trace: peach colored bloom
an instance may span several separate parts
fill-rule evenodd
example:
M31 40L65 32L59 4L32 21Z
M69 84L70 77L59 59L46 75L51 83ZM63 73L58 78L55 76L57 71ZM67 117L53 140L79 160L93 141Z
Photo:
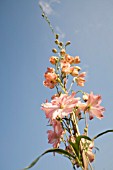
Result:
M53 130L49 130L47 131L48 135L48 143L53 144L53 148L58 148L60 143L60 139L63 137L64 131L62 128L61 123L59 121L55 120L54 121L53 119L52 124L54 130L52 131Z
M60 62L61 66L62 72L66 74L70 74L72 70L71 71L70 64L65 60L61 60L61 64Z
M68 63L73 64L74 62L74 57L71 56L67 54L65 55L65 59Z
M43 85L50 88L50 89L54 88L57 83L57 79L58 77L56 73L55 72L54 68L47 68L47 70L45 74L44 75L45 79L46 79L43 83Z
M84 86L85 81L84 77L86 76L86 72L83 72L79 74L75 80L76 80L78 86Z
M61 95L57 93L58 94L55 94L50 98L53 99L56 97L59 97Z
M91 92L88 97L88 99L86 103L87 107L86 105L86 110L89 114L89 116L90 120L94 118L94 116L95 116L100 119L104 118L103 117L103 113L105 110L105 108L101 106L100 107L101 100L101 96L99 95L94 95L93 92Z
M80 60L79 56L76 56L74 59L74 63L77 64L81 63L80 62Z
M51 56L49 60L51 64L55 65L57 63L58 59L58 57L52 56Z
M69 115L73 110L76 106L79 100L79 98L74 98L75 94L75 92L73 92L69 97L68 94L61 94L60 97L56 97L50 102L52 103L45 102L47 103L43 103L41 109L45 111L46 117L52 120L57 118L58 117L62 118Z
M73 67L73 71L72 69L71 75L75 77L79 75L77 74L79 74L77 69Z

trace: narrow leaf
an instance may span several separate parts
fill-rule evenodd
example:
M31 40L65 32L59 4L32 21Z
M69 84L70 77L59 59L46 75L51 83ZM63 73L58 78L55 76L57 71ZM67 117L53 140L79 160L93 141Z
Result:
M75 143L74 143L70 141L69 142L70 144L73 148L77 156L79 157L80 149L80 140L83 138L87 140L88 140L92 141L91 140L88 136L80 135L82 136L78 136L76 139Z
M105 131L99 134L92 138L94 139L91 140L94 140L99 137L107 133L112 132L113 132L113 130L109 130Z
M52 149L50 149L46 151L34 160L30 165L23 169L24 170L26 170L32 168L39 160L42 156L48 153L55 152L59 154L61 154L69 158L74 158L75 160L75 156L72 155L68 152L62 149L56 148Z

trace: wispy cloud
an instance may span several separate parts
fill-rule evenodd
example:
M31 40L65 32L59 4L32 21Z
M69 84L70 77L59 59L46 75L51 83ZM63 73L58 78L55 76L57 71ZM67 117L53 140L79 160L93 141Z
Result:
M50 4L44 1L40 0L39 3L39 5L41 5L43 9L44 12L48 15L50 15L53 11L53 10L50 5Z
M49 0L43 1L45 0L40 0L39 3L42 7L44 12L48 15L50 15L54 13L54 11L52 7L52 5L56 4L54 3L59 3L62 1L60 0Z
M46 16L51 15L55 14L53 7L56 3L58 4L62 1L60 0L40 0L39 3L39 5L41 5L43 9L43 11L48 15ZM59 27L60 26L56 26L55 29L57 31L54 31L60 35L59 39L60 37L60 40L63 40L65 37L65 35Z

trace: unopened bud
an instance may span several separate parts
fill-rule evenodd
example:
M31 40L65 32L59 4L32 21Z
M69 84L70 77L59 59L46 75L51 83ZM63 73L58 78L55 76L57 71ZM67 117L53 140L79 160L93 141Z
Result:
M83 99L86 103L88 99L88 94L84 94L83 97Z
M72 43L69 41L67 41L65 45L66 46L70 45Z
M82 69L78 66L75 66L75 68L78 72L79 71Z
M59 42L57 38L55 41L56 44L59 44Z
M78 76L79 72L78 74L78 70L74 69L71 73L71 75L75 77Z
M45 16L43 12L42 15L43 18Z
M63 46L63 43L61 42L58 43L60 44L58 45Z
M60 54L61 56L65 56L66 52L65 49L62 49L60 52Z
M84 127L84 131L86 134L88 130L87 126L85 129Z
M60 38L59 37L59 34L56 34L56 39Z
M57 51L55 48L53 49L52 50L53 53L57 53Z

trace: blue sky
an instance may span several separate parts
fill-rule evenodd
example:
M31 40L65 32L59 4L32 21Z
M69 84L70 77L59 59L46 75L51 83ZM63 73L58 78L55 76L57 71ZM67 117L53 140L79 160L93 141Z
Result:
M0 0L0 83L0 117L0 170L20 170L28 164L45 150L52 147L48 144L46 130L47 132L47 121L43 112L41 111L40 106L46 99L50 100L50 98L55 92L44 87L42 83L44 79L43 75L49 65L50 67L49 58L52 54L51 50L54 46L54 38L47 24L42 18L40 9L38 5L39 1L37 0L4 0L6 1ZM94 91L95 94L101 94L103 99L102 104L106 109L103 120L94 119L90 124L89 134L92 137L101 132L108 129L113 129L113 0L78 0L46 0L41 2L56 32L60 33L61 40L65 42L68 40L72 41L70 47L68 47L67 52L74 56L79 55L81 59L82 70L87 72L87 82L83 90L87 92ZM95 144L101 150L96 154L95 170L113 170L113 165L112 161L113 155L113 134L109 134L98 139ZM72 169L71 164L64 158L58 155L54 157L50 154L43 157L33 169L34 170L43 170L41 169L52 170L63 169L67 170Z

